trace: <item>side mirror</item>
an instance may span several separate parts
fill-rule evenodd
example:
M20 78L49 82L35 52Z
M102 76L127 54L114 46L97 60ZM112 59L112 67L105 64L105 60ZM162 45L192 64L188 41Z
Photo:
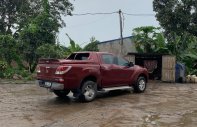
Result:
M133 62L129 62L129 66L132 67L134 66L134 63Z

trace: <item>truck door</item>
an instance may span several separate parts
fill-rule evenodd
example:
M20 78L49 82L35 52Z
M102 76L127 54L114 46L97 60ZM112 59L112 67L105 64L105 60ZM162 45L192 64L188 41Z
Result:
M115 57L115 63L116 69L114 73L116 73L118 76L118 81L120 85L127 85L131 83L131 77L133 73L134 69L133 66L130 65L130 62L120 57Z
M105 54L101 55L101 57L102 62L101 65L101 72L102 80L101 82L103 87L112 87L119 86L123 85L128 84L129 80L129 76L132 74L131 71L132 69L128 67L120 65L118 65L118 61L117 61L118 59L114 56L110 54ZM127 64L129 63L125 60L124 62L128 63Z

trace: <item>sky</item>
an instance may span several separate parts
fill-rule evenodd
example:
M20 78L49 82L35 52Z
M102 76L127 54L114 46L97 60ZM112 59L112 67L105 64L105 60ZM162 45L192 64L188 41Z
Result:
M120 38L120 31L119 16L117 12L116 14L106 15L97 15L75 16L70 16L62 17L66 24L66 27L60 29L59 35L58 37L59 41L62 45L67 46L69 45L69 41L67 35L66 37L66 33L78 44L82 47L89 43L90 38L94 36L97 40L101 42ZM153 0L74 0L76 1L70 0L70 2L74 5L74 9L73 14L92 13L107 13L119 11L120 8L124 13L135 14L155 14L153 10L152 4ZM124 20L123 37L127 37L132 35L132 30L137 27L144 26L154 26L158 27L159 25L158 21L156 20L155 16L134 16L124 15Z

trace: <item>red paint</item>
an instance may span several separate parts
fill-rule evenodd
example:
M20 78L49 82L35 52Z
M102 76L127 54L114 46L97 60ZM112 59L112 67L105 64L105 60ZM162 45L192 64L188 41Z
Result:
M37 75L37 79L40 80L52 82L63 83L65 89L71 89L69 90L81 88L80 87L82 82L85 78L90 77L94 77L96 80L98 88L111 87L119 86L124 85L133 85L139 76L140 75L144 75L148 80L148 74L147 69L137 66L136 65L131 67L127 66L123 66L115 64L106 64L102 59L102 55L104 55L108 54L113 56L116 57L115 55L109 53L97 52L79 52L74 54L74 55L78 54L89 53L89 57L86 59L86 57L81 57L86 60L73 60L65 59L60 60L56 59L40 59L37 69L39 69Z

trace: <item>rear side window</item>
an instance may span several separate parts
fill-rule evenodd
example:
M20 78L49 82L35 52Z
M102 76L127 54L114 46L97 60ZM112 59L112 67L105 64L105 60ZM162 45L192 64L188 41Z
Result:
M66 59L73 60L74 60L76 54L72 54Z
M88 60L88 59L90 55L89 53L74 53L70 55L67 59L72 60Z
M104 54L103 56L102 54L102 59L103 63L108 64L113 64L114 62L114 56L109 54Z

